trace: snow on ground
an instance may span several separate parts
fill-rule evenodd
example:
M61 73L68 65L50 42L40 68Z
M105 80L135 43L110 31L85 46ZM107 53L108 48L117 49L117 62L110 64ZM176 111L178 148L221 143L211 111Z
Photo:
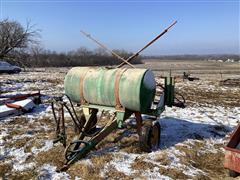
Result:
M25 163L26 159L30 156L30 153L26 153L25 154L24 149L22 146L21 148L15 149L16 148L9 149L8 155L9 157L13 156L14 158L14 160L10 163L13 163L13 169L16 171L23 171L27 169L33 169L35 165L35 163L33 162L29 163Z
M49 140L45 141L43 146L40 148L32 147L31 150L33 154L39 154L37 153L47 151L52 148L53 148L53 141L52 140Z
M70 179L70 177L66 172L58 173L56 171L56 167L52 166L48 164L45 164L41 167L40 168L38 178L40 180L52 179L53 180L64 180L62 179L66 180Z
M4 75L0 77L1 87L3 94L12 94L26 91L31 92L39 89L47 96L42 97L44 103L35 108L33 112L19 116L6 118L0 121L0 177L29 179L27 177L42 179L77 179L81 178L86 179L97 173L96 177L102 178L106 177L115 178L164 179L180 179L205 178L217 176L225 177L225 171L221 164L223 159L224 152L223 148L227 141L229 135L240 120L240 106L233 106L229 101L224 105L213 103L210 97L208 103L202 100L199 104L198 98L194 99L187 99L187 107L183 109L175 107L166 107L166 109L159 119L161 126L161 142L160 148L150 153L144 153L134 150L135 146L135 140L129 140L130 145L133 149L122 148L121 142L116 143L112 146L103 145L81 161L77 163L75 168L81 168L85 167L86 174L83 169L73 173L70 166L69 171L62 173L56 172L59 161L63 162L65 158L61 155L55 154L63 151L63 147L59 145L54 145L52 140L54 136L54 123L48 96L57 95L63 93L63 83L64 73L57 72L53 73L43 72L26 72L18 74L20 76ZM194 82L177 83L178 88L185 91L188 87L207 93L216 91L223 92L229 92L236 95L240 93L240 88L220 87L215 82L202 80ZM209 158L216 158L217 163L213 169L211 164L204 162ZM127 130L122 134L126 139L137 135ZM107 159L101 161L102 156ZM238 101L235 96L232 100ZM51 156L55 156L53 160Z

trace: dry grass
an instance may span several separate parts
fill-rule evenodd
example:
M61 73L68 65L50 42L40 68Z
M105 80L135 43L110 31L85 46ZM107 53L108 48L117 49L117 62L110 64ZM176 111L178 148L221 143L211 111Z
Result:
M20 172L16 171L12 171L12 167L13 168L11 164L9 163L1 164L0 162L0 179L6 180L5 179L13 180L18 179L16 180L21 180L32 179L36 177L37 175L36 171L32 170L28 170Z
M196 176L196 178L206 179L218 177L221 178L227 177L227 170L223 167L224 153L220 150L216 153L209 151L204 151L202 150L206 149L206 145L204 141L199 141L194 144L195 145L183 146L176 146L176 150L177 149L186 154L186 156L181 156L179 157L182 164L189 165L201 170L207 174L205 175L201 174L201 175ZM215 145L219 147L215 147L216 149L220 149L222 147L219 145ZM191 148L188 147L190 146Z
M119 171L114 167L109 167L110 170L106 172L104 179L112 179L114 176L114 179L122 179L120 180L124 179L125 180L134 179L133 177L125 175L125 174Z
M176 168L170 167L171 161L168 157L168 153L164 150L156 154L155 161L159 166L150 162L146 162L144 158L145 154L139 150L138 137L136 133L135 126L128 126L125 128L114 131L96 147L97 153L91 153L85 158L92 163L84 163L84 159L72 165L67 172L73 180L75 176L85 179L132 179L136 178L143 179L147 179L141 173L145 171L153 171L154 168L159 168L159 173L170 177L174 179L226 179L228 175L222 164L224 156L223 152L219 150L221 145L215 145L213 150L218 150L218 154L208 151L203 152L207 142L203 140L195 142L195 145L183 146L176 146L174 147L187 155L178 157L183 165L196 167L207 174L200 174L194 177L185 175L182 170ZM48 117L42 117L33 122L29 123L28 117L18 116L13 120L2 125L2 129L6 127L9 131L7 136L2 139L7 141L5 148L19 148L24 147L25 152L31 152L31 147L41 148L45 139L52 139L56 136L54 131L55 123L53 119ZM203 68L203 72L199 72L200 81L187 84L183 84L182 80L178 79L175 87L182 87L177 90L184 95L189 106L197 104L207 104L220 106L231 107L240 106L240 90L231 90L233 89L221 90L214 74L215 79L210 81L205 81L204 76L208 78L208 74L203 74L206 72ZM60 73L58 68L52 73L42 72L30 74L30 73L19 79L18 76L6 75L0 79L9 79L21 83L28 80L29 85L28 89L20 89L23 90L38 90L38 86L31 86L35 83L43 83L44 87L41 88L45 94L52 95L62 92L64 86L57 85L63 85L64 73ZM58 145L53 148L45 152L41 152L36 155L32 155L27 158L26 163L36 162L38 168L45 164L50 164L59 168L65 163L64 154L64 146ZM136 158L130 167L136 172L129 176L119 171L113 166L108 164L116 158L109 150L113 147L117 147L120 152L133 153L138 154L140 158ZM30 171L17 172L13 172L11 163L0 163L0 177L8 179L36 179L38 169L34 169ZM75 134L72 122L66 117L66 123L68 138L68 143L74 138ZM102 126L106 124L112 116L109 112L104 112L98 124ZM14 141L13 136L26 134L26 132L34 133L32 138L27 137ZM207 86L211 85L218 88L211 90L199 88L196 83ZM164 68L161 63L153 63L153 67L158 66L164 70L161 73L169 67L169 63L167 61ZM103 178L101 178L101 173L106 166L107 168ZM217 127L216 131L224 131ZM43 129L44 125L50 130ZM42 76L42 82L38 79ZM81 110L77 109L78 113L81 113ZM199 149L203 150L199 154ZM183 74L180 71L176 73ZM187 61L187 64L192 63Z
M9 163L3 163L5 164L1 163L0 164L0 179L2 177L3 179L6 175L6 174L10 172L12 168L12 165Z
M168 159L168 154L164 151L161 153L156 155L155 157L155 161L161 163L161 165L166 166L170 165L170 162L171 164L169 157Z
M54 85L63 84L64 80L65 79L61 77L59 78L53 78L55 79L49 78L45 79L46 81L53 84Z
M110 162L113 158L111 154L104 154L106 155L96 156L92 156L90 159L90 160L92 163L92 165L90 164L81 163L81 162L73 164L68 170L67 173L73 178L76 176L80 177L84 179L103 179L105 178L101 178L100 173L106 165L106 164Z
M233 91L231 90L223 90L219 89L207 90L207 91L200 88L196 88L195 86L188 85L190 86L184 86L180 89L176 90L179 92L184 96L186 100L188 105L202 104L209 104L218 106L229 107L239 107L240 105L240 90Z
M8 124L10 125L14 125L15 127L16 124L21 125L26 125L28 123L28 119L25 117L18 116L14 118L14 120L9 122Z
M44 164L50 164L57 167L57 168L61 168L64 164L65 161L64 157L64 150L63 146L59 145L45 152L41 152L37 154L34 158L34 159L37 163L39 167L40 166Z
M6 179L17 180L15 179L20 180L35 179L33 178L37 177L37 172L33 170L28 170L30 171L15 172L11 173L11 176L8 178Z
M188 175L184 174L182 170L175 168L160 168L160 174L168 176L173 179L189 179L193 178L190 176L186 176Z
M145 171L149 169L151 170L152 169L155 167L160 167L150 162L146 162L144 159L144 157L138 157L140 158L136 158L135 160L131 165L131 167L132 169L140 171L141 174L141 171Z

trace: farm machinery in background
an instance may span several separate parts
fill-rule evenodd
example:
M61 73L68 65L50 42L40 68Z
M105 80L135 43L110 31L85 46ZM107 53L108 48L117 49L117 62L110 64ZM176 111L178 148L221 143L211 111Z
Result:
M185 80L192 81L197 80L201 80L199 78L191 76L192 75L188 72L183 72L183 77L182 75L183 79L183 82Z
M132 116L135 116L137 132L139 136L140 148L144 151L150 152L153 147L159 147L161 127L157 119L164 110L166 106L184 106L183 102L175 98L174 85L174 77L170 76L164 78L165 84L160 86L163 90L161 96L156 96L156 84L154 75L152 71L148 69L142 69L136 68L129 62L135 58L145 49L167 32L170 28L176 24L176 21L136 53L127 59L123 58L84 32L82 33L123 62L115 68L97 67L99 68L89 67L76 67L71 69L66 76L64 82L65 96L53 98L52 107L53 113L56 124L56 136L55 143L60 142L66 147L65 154L66 162L61 171L67 170L70 165L85 156L102 140L113 131L124 126L124 121ZM64 111L66 108L75 126L76 134L75 139L67 146L66 140L67 138L65 127L65 122ZM98 119L97 113L108 111L114 112L114 115L102 128L97 127ZM144 125L143 121L142 114L149 116L150 123ZM76 108L82 109L82 115L77 115ZM122 68L125 64L129 65L132 68Z
M35 108L35 106L41 103L41 95L39 90L37 93L22 94L10 95L0 95L0 120L7 117L11 116L18 115L30 112Z

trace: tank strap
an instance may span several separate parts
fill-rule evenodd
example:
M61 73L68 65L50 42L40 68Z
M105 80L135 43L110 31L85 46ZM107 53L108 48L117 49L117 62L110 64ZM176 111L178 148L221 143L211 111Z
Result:
M122 109L122 106L120 102L119 95L119 85L122 74L128 69L125 68L123 69L119 69L116 74L114 89L115 99L116 104L115 108L118 109Z
M84 75L80 77L80 98L81 106L83 104L87 104L87 102L84 97L83 90L84 79L88 71L87 71L83 74Z

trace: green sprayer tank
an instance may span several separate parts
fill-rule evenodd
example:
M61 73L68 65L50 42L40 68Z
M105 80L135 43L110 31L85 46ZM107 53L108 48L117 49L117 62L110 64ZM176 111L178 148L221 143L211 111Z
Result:
M106 106L117 107L122 107L134 111L139 111L143 113L147 113L150 108L152 103L154 99L156 89L155 80L154 76L151 70L145 69L126 69L120 68L110 69L101 67L97 68L87 67L73 67L67 74L65 78L64 84L65 94L73 101L79 103L85 103L89 104Z

